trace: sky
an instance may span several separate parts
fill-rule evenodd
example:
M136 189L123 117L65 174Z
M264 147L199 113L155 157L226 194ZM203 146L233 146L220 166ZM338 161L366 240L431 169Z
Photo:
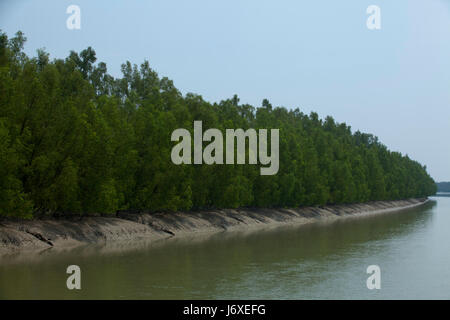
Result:
M429 172L436 181L450 181L450 0L319 0L309 1L287 0L151 0L94 0L0 0L0 29L11 37L18 30L23 31L28 39L25 50L29 55L35 55L38 48L45 48L53 58L65 58L71 50L80 51L91 46L96 50L98 60L107 63L109 73L120 77L120 65L126 61L139 64L146 60L160 76L167 76L183 94L190 92L202 95L207 101L216 102L238 95L241 102L259 106L265 97L275 106L283 106L289 109L300 108L305 114L315 110L322 118L328 115L351 126L353 131L358 130L376 135L390 150L398 151L427 166ZM81 11L81 29L69 30L66 25L68 5L78 5ZM369 16L366 12L368 5L377 5L380 9L381 30L369 30L365 24Z

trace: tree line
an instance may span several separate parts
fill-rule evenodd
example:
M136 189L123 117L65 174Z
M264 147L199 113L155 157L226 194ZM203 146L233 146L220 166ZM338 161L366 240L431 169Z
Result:
M450 182L439 182L435 184L437 185L437 191L440 192L450 192Z
M27 218L49 214L71 214L114 213L119 210L169 211L214 208L261 207L290 207L388 200L427 196L435 193L436 185L423 166L406 155L390 151L371 134L354 132L344 123L337 123L329 116L321 120L317 113L305 114L298 109L289 110L283 107L274 107L266 98L260 107L240 103L238 96L216 103L207 102L199 95L189 93L183 96L168 77L159 77L146 61L139 66L126 62L121 66L122 78L115 78L108 74L106 64L102 62L96 63L96 52L90 47L78 53L72 51L67 58L50 60L49 53L38 49L36 57L29 57L22 51L26 38L19 30L12 39L0 31L0 216ZM177 127L192 130L193 120L202 120L204 129L251 128L279 129L280 164L278 174L271 176L260 176L258 165L174 165L169 157L174 144L169 137Z

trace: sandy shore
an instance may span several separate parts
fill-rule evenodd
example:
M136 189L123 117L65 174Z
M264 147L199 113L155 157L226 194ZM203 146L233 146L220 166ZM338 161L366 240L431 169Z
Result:
M127 213L119 213L114 217L97 217L53 219L24 221L0 221L0 254L4 254L21 251L39 251L51 248L68 248L91 243L103 243L115 241L155 241L175 237L195 236L227 231L252 231L264 228L270 228L285 225L298 225L365 215L385 213L412 208L426 203L429 199L410 199L395 201L381 201L359 204L283 209L234 209L202 211L167 213L141 213L137 214Z

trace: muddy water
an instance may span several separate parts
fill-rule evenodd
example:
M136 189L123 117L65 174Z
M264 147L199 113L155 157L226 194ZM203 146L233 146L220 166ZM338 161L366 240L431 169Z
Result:
M422 207L398 212L365 217L343 219L332 223L308 225L292 228L286 227L250 233L236 233L226 232L205 238L185 239L136 244L110 244L106 246L88 246L60 252L48 250L36 255L24 255L0 257L0 299L240 299L409 299L450 299L450 197L436 197ZM78 265L81 269L81 290L68 290L66 286L66 268L70 265ZM369 290L365 284L369 275L365 272L369 265L379 265L381 272L381 289Z

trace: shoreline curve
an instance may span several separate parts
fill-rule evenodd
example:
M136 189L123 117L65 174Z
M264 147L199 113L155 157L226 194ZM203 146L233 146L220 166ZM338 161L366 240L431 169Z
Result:
M119 212L113 217L50 218L40 220L12 221L8 220L0 221L0 255L30 251L36 252L53 248L64 249L89 244L106 243L116 241L154 241L177 237L194 236L217 233L227 231L253 231L281 226L295 226L318 222L326 222L344 218L386 213L408 209L423 205L431 200L427 198L388 201L378 201L363 203L314 207L284 208L253 208L227 209L166 213L136 213Z

